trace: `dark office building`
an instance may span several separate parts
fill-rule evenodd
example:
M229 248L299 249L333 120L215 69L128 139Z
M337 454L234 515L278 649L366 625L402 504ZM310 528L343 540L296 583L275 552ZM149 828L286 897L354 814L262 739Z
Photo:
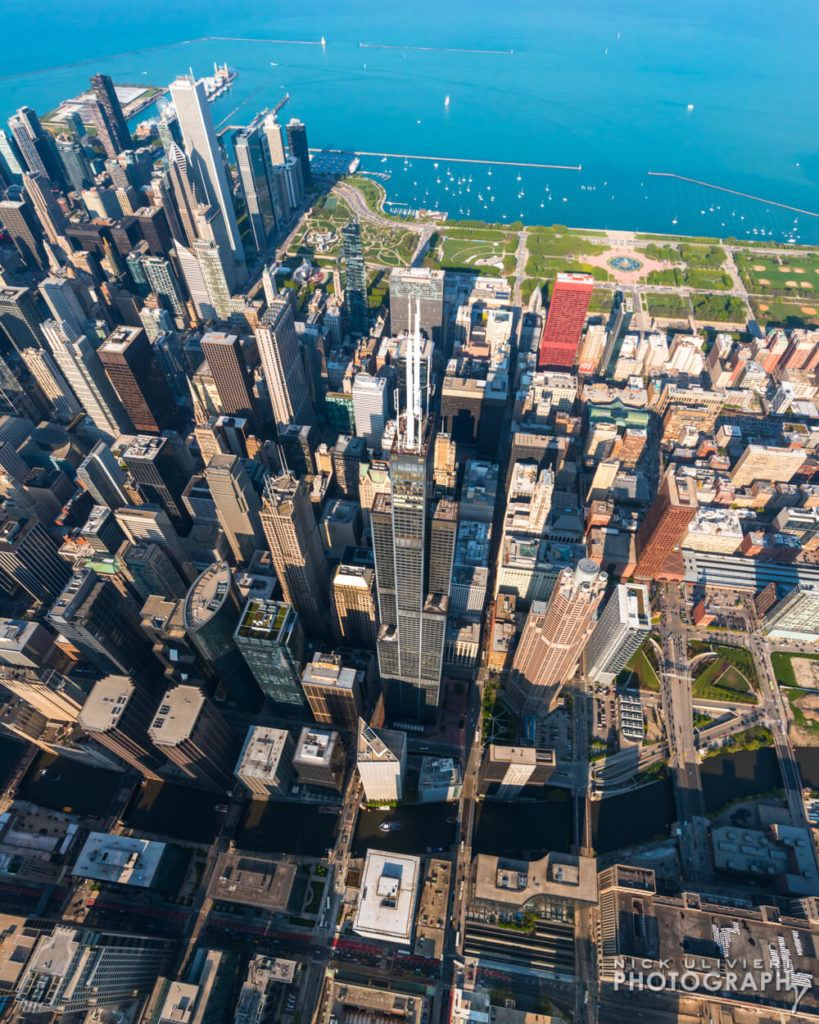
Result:
M176 416L173 400L143 328L121 326L115 329L98 350L97 354L136 431L154 433L173 426Z
M163 763L163 758L148 737L148 729L153 721L156 708L154 699L148 696L127 675L111 674L95 683L81 710L78 723L95 741L148 779L159 780L158 770Z
M143 239L147 244L150 253L155 256L163 256L172 251L173 241L164 208L157 206L138 208L133 214Z
M84 568L74 573L48 614L49 623L104 673L122 673L131 676L138 684L150 687L162 679L162 668L152 653L150 641L142 629L139 610L135 602L122 594L108 581L100 578L92 569Z
M235 335L218 332L208 332L202 337L201 344L202 352L207 361L225 415L242 417L252 421L255 419L251 376L245 361L240 339Z
M319 432L314 425L287 424L278 427L278 441L287 469L298 478L315 473L315 452L319 443Z
M480 428L486 381L479 376L462 376L454 374L446 374L441 391L440 410L440 431L448 434L457 445L473 447L477 445Z
M234 634L241 614L242 606L230 568L226 562L217 562L204 570L189 589L184 606L184 625L190 640L217 686L216 696L244 710L256 710L261 702L261 697L246 663L234 641Z
M162 507L178 533L186 535L190 526L190 516L181 498L188 481L187 470L177 458L172 445L167 437L140 435L133 440L121 454L122 459L147 503Z
M97 74L91 77L91 83L95 97L105 120L112 143L117 153L131 148L132 140L111 78L103 74Z
M366 282L366 273L359 222L355 218L342 227L342 253L346 271L345 294L349 326L352 333L364 336L368 333L367 291Z
M309 192L312 187L312 174L306 128L302 122L294 118L286 125L286 132L288 147L291 156L299 160L305 192Z
M301 676L305 654L305 639L298 616L290 604L253 598L247 602L234 635L234 639L261 690L272 703L276 714L302 718L309 710L301 684Z
M12 287L0 285L0 338L4 333L17 351L29 348L42 348L42 335L39 327L42 318L37 308L31 289L24 287Z

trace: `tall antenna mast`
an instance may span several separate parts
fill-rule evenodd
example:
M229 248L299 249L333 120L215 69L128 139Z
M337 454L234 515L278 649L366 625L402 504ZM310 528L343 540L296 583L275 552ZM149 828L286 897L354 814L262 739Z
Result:
M420 304L420 296L417 296L416 303L415 346L414 356L415 360L413 377L415 389L413 399L413 413L417 420L419 446L423 440L421 391L421 350L422 346L420 328L421 315Z
M408 449L413 449L415 445L415 419L414 398L415 390L414 373L415 369L414 354L414 336L412 321L412 306L410 297L408 295L408 324L407 347L405 360L406 368L406 385L407 389L406 406L406 441Z

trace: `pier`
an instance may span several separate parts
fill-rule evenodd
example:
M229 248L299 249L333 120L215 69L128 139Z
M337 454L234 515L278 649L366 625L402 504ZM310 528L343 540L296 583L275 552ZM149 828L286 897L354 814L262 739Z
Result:
M443 163L455 163L484 165L494 167L532 168L537 169L580 172L583 165L564 165L530 162L495 160L446 156L362 151L356 149L355 154L360 157L383 157L407 160L422 160Z
M305 40L247 37L216 36L201 36L198 41L242 42L253 43L284 45L315 46L322 47L322 40Z
M359 48L395 50L422 52L437 52L471 54L498 55L514 55L514 49L505 50L470 48L443 47L408 45L386 44L359 42Z
M671 172L656 172L650 170L646 173L650 176L670 178L702 187L719 191L743 198L811 217L819 218L819 213L777 201L768 199L716 184L707 182Z

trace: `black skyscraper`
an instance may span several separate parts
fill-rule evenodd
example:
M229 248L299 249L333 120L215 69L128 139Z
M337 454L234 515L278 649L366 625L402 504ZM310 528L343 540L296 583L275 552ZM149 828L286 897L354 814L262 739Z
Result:
M346 271L345 297L350 329L353 334L366 335L368 330L366 275L359 222L353 219L342 230L342 248Z
M112 80L108 75L97 74L91 77L91 83L95 96L105 120L112 143L117 152L132 148L132 140Z
M305 191L309 192L312 187L312 177L308 143L305 124L296 119L292 119L285 127L290 155L297 159L300 163Z

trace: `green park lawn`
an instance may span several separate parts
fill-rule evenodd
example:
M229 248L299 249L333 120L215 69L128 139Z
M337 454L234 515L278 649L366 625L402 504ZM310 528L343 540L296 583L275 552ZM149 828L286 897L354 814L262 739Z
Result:
M819 296L819 252L812 252L793 254L786 252L774 255L744 252L736 254L735 261L748 291L760 295L779 294L784 295L793 294L803 297Z
M651 316L662 318L687 318L690 313L690 305L686 296L673 293L647 293L643 294L643 299Z

